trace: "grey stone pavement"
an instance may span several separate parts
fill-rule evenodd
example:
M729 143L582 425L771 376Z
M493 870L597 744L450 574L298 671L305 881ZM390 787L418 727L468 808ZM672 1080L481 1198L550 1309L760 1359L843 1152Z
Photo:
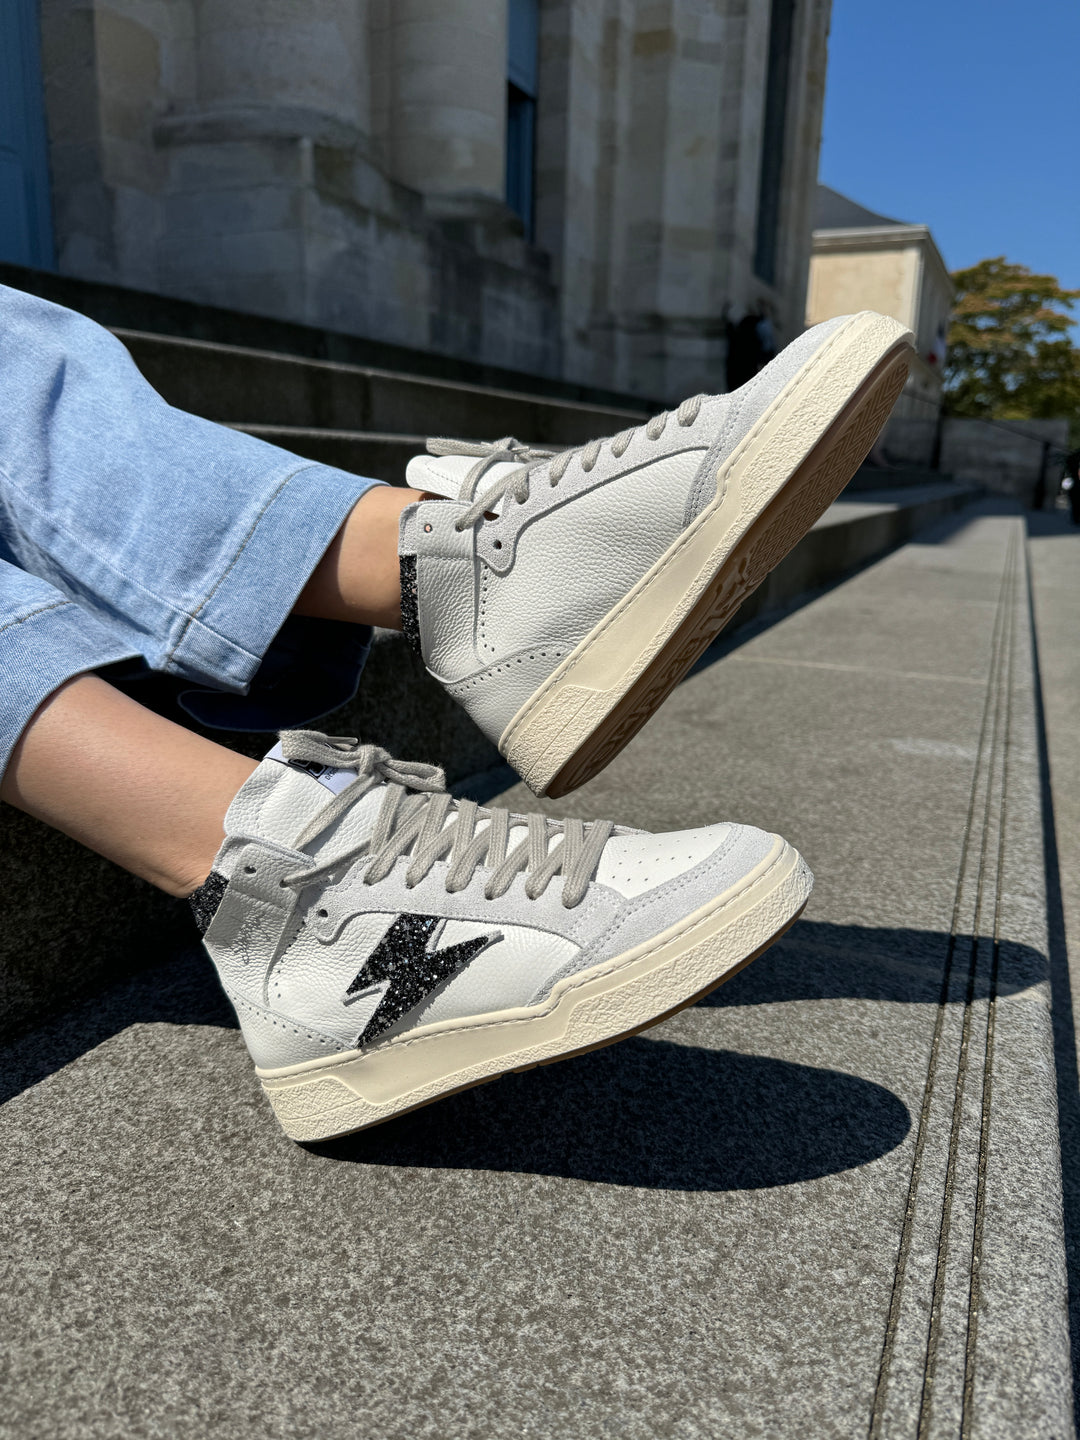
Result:
M1076 869L1058 861L1077 841L1077 574L1080 540L1049 518L1027 546L1023 517L986 504L967 510L779 621L721 644L615 764L587 788L547 808L664 829L731 817L781 831L804 851L818 877L811 905L786 939L705 1002L623 1045L475 1090L356 1138L304 1149L284 1139L260 1098L239 1036L204 960L193 954L144 972L6 1047L0 1059L6 1192L0 1237L3 1436L454 1437L1068 1437L1073 1431L1057 1088L1067 1160L1078 1108L1064 931L1079 915ZM1030 552L1050 750L1044 750L1034 678L1027 559ZM1046 829L1045 783L1052 769L1056 808Z
M1074 1382L1080 1381L1080 1090L1077 1085L1077 1031L1080 1026L1080 530L1070 525L1067 513L1058 511L1028 517L1032 599L1044 716L1045 746L1041 757L1047 856L1047 898L1049 954L1054 995L1055 1047L1058 1072L1059 1108L1068 1261Z

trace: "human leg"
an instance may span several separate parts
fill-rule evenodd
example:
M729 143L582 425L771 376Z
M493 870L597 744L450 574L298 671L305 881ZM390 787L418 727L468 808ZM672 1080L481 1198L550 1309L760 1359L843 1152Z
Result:
M294 607L294 614L394 629L401 629L401 591L398 549L401 512L410 505L430 496L415 489L379 486L366 492L353 508L309 578Z
M69 311L0 286L0 397L5 417L0 437L0 795L173 894L187 894L204 879L222 836L223 813L253 764L140 706L90 672L119 664L140 665L206 684L202 703L239 701L232 718L248 728L277 728L273 712L254 716L244 694L304 590L298 614L354 620L355 626L326 627L328 648L343 649L341 631L399 623L397 512L422 496L322 467L170 408L142 380L122 346L99 326ZM311 703L305 719L351 694L365 649L360 642L341 665L340 690L302 686L292 709ZM280 705L281 665L268 689Z
M224 837L224 817L234 795L255 768L257 763L153 713L95 675L84 674L70 679L45 699L21 734L0 783L0 799L41 820L174 896L186 896L204 882Z
M308 682L291 685L287 667L279 666L257 717L244 701L285 633L298 598L355 507L380 483L307 461L248 436L173 409L145 383L120 342L82 315L0 286L0 558L41 581L113 638L114 647L150 668L237 699L227 725L242 729L276 728L329 710L353 693L364 653L362 642L343 647L333 629L303 635ZM371 618L392 621L393 598L374 588ZM309 684L321 645L334 678L320 687ZM302 712L310 689L316 708Z
M0 798L35 816L173 895L186 896L204 882L223 839L223 820L230 802L256 763L149 710L94 674L79 674L50 693L25 722L11 718L8 732L22 732L0 781ZM400 624L397 542L399 511L423 496L419 492L379 486L362 495L310 579L296 608L299 614L392 627ZM39 582L8 566L9 580L32 587ZM105 653L101 663L121 657Z
M362 1128L496 1075L592 1049L652 1025L728 978L775 940L796 919L809 893L812 878L797 853L777 836L726 823L658 837L604 823L557 822L451 800L435 767L397 762L379 750L306 732L288 732L260 766L145 710L95 676L80 676L59 688L37 711L18 743L0 788L2 797L177 896L187 893L272 1105L287 1134L307 1141Z

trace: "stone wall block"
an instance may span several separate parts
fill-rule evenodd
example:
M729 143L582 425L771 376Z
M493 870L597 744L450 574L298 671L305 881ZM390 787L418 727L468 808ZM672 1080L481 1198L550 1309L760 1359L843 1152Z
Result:
M162 204L164 230L168 235L179 236L195 233L244 235L256 231L268 231L298 227L301 217L301 198L295 186L279 185L253 185L242 188L220 188L200 194L196 204L188 194L182 193L165 197Z
M301 6L290 0L276 0L253 7L241 0L201 0L199 11L199 105L206 110L243 104L273 107L292 105L324 110L366 130L370 122L365 7L354 0L305 0Z
M1045 477L1050 485L1060 476L1060 462L1056 466L1050 456L1068 449L1069 425L1068 419L1022 420L987 423L974 418L950 417L942 421L940 467L957 479L981 484L993 492L1018 497L1026 505L1047 461Z
M96 33L101 80L100 112L104 130L108 135L148 145L149 128L161 89L161 46L158 38L148 26L104 8L97 14Z
M256 189L262 186L286 185L296 188L300 183L300 161L296 141L238 141L175 146L170 155L170 193L174 195L186 194L194 199L204 193L237 189Z
M476 194L501 200L504 194L507 18L505 5L483 0L398 0L392 10L392 94L390 117L392 169L396 179L426 195Z
M723 388L724 322L767 300L782 340L791 337L816 159L828 0L800 3L792 68L781 282L770 290L752 274L771 0L542 0L536 186L537 246L529 245L505 205L507 0L216 0L41 0L59 265L67 272L281 316L674 401L689 389Z

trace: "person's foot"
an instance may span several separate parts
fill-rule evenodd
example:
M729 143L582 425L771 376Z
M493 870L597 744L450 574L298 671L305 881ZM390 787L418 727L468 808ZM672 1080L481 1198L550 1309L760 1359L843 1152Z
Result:
M359 1130L483 1081L606 1045L658 1022L715 987L764 950L792 924L809 897L813 877L798 853L778 836L730 823L659 835L577 820L557 822L451 799L436 768L394 761L378 748L298 730L286 733L238 793L226 816L226 838L208 881L190 898L202 936L238 1017L259 1076L283 1129L296 1140L313 1141Z
M636 429L556 455L506 440L484 444L436 440L407 467L408 484L450 499L425 500L403 511L401 524L402 612L405 631L429 670L462 705L536 793L558 796L586 782L620 752L736 610L841 492L869 450L905 382L911 334L893 319L864 312L818 325L798 339L751 381L730 395L694 397Z

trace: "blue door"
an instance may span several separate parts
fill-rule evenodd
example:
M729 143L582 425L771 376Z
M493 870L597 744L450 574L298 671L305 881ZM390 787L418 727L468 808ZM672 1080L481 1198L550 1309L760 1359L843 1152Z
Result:
M49 176L40 54L40 37L36 0L0 0L0 261L51 269L54 264Z

